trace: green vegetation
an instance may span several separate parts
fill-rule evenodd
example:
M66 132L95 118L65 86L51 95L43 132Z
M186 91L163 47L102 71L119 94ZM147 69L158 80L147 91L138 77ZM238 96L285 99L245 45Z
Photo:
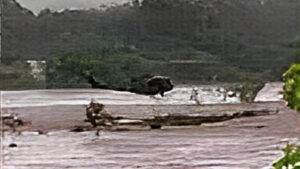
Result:
M300 64L293 64L289 69L288 71L284 73L283 78L285 83L284 90L284 97L287 101L289 106L294 109L298 111L300 111Z
M21 61L16 61L9 64L0 64L0 90L14 90L19 89L17 90L32 89L38 89L45 88L45 80L41 80L39 81L33 78L31 74L31 70L30 65Z
M273 165L274 168L277 169L282 169L284 167L289 168L289 166L292 166L293 169L300 169L300 146L296 146L290 145L288 144L284 150L285 156Z
M89 51L70 52L51 56L47 61L47 87L50 88L75 87L92 87L92 84L102 88L107 88L121 90L129 90L131 82L134 77L139 77L145 74L147 67L143 66L147 63L146 59L141 58L139 53L134 46L126 46L121 43L109 43L107 42L102 44L102 48L97 50Z
M163 60L144 57L152 53L138 48L133 45L127 45L123 42L105 39L100 42L98 50L85 50L55 54L47 58L47 88L83 88L96 86L97 87L121 90L130 90L132 87L138 90L142 90L144 80L152 75L163 75L168 76L177 83L222 82L230 82L245 81L252 85L244 86L245 96L252 100L252 94L248 92L255 88L260 88L254 82L260 81L265 76L258 73L241 72L238 68L234 68L222 63L216 59L209 60L210 55L206 53L196 53L188 58L184 59L171 60L165 59Z
M2 35L2 63L9 63L18 60L36 59L41 60L47 59L50 63L47 75L47 88L64 87L91 87L86 78L90 75L103 87L126 89L133 76L139 76L145 72L149 74L168 76L177 83L199 83L277 81L289 64L295 62L295 47L299 43L288 44L299 29L295 28L299 20L294 13L298 11L299 4L297 0L284 1L280 0L267 1L263 6L258 1L240 0L194 0L147 0L139 1L133 0L131 4L126 4L107 8L106 10L66 10L62 12L52 12L46 9L36 16L29 11L23 8L14 0L3 0ZM133 71L139 67L138 72ZM56 60L62 63L55 63Z
M300 111L300 59L300 41L299 39L292 43L292 44L295 48L299 48L298 49L296 56L297 63L294 64L290 66L290 67L283 75L283 79L285 83L284 90L284 97L287 101L289 106L294 109L298 111Z

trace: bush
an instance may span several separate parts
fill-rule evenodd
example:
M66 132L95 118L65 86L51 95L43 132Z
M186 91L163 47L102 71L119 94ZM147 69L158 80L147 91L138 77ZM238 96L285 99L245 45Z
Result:
M300 64L294 64L284 73L283 77L284 83L285 81L284 92L284 97L287 101L289 106L294 109L298 111L300 111Z
M300 146L297 147L297 146L290 145L288 144L284 151L285 154L286 155L272 166L276 169L280 169L285 168L283 167L289 168L290 165L291 167L292 165L293 169L299 169L300 167L298 164L300 161Z

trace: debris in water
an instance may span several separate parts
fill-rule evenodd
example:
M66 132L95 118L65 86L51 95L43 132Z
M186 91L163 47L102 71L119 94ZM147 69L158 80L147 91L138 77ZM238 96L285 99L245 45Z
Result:
M232 91L228 91L227 93L228 97L236 97L236 92Z
M17 147L17 144L16 143L12 143L8 145L10 146L8 147L12 148Z
M151 129L161 129L162 126L159 124L152 124L150 125Z
M76 127L76 128L71 130L71 132L84 132L85 130L84 129L80 127Z
M37 131L39 135L42 135L47 133L47 132L40 130Z
M264 128L266 126L261 125L259 125L257 126L255 127L259 129L261 128Z
M69 131L73 132L81 132L93 130L94 128L89 125L90 126L74 126L74 128Z
M104 105L99 103L95 103L94 99L93 98L91 102L86 109L86 115L89 122L95 127L100 125L103 126L111 126L113 123L113 117L109 114L108 114L104 108L105 107Z
M98 136L100 136L100 130L109 129L114 125L116 125L115 120L104 108L106 107L103 104L99 103L95 103L95 101L93 98L92 100L86 109L86 111L87 121L91 123L93 127L97 129L96 134ZM77 128L77 129L73 131L81 132L83 130L84 132L84 129Z
M4 115L1 117L4 127L4 131L6 131L12 129L14 131L16 131L16 128L20 126L23 126L30 123L26 122L25 122L21 119L15 114L10 114L8 115Z
M198 97L199 92L198 94L198 88L193 88L192 91L190 98L190 100L194 100L196 103L196 104L200 105L201 103Z

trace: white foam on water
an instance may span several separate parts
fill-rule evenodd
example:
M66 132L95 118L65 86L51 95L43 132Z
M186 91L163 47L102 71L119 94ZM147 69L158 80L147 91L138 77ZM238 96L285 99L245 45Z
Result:
M172 105L173 104L196 104L196 100L191 100L192 93L195 86L182 87L178 86L171 91L166 93L164 97L157 95L153 97L135 94L134 93L109 90L89 89L68 89L46 90L38 90L16 91L3 91L3 107L24 107L41 106L64 105L85 105L89 103L92 98L101 103L108 105L141 105L164 104ZM238 95L234 97L227 97L226 102L224 99L224 94L216 90L221 87L215 86L206 86L197 86L198 93L197 98L201 104L231 103L239 103L240 101Z

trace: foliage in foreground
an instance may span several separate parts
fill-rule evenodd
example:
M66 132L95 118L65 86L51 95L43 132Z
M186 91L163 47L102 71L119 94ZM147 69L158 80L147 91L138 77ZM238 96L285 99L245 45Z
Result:
M300 64L294 64L284 73L283 77L284 83L285 81L284 92L284 98L288 101L288 105L292 108L298 111L300 111Z
M293 169L300 169L300 146L296 146L290 145L288 144L284 151L285 154L286 155L272 166L276 169L281 169L287 167L285 168L290 168L291 165Z

